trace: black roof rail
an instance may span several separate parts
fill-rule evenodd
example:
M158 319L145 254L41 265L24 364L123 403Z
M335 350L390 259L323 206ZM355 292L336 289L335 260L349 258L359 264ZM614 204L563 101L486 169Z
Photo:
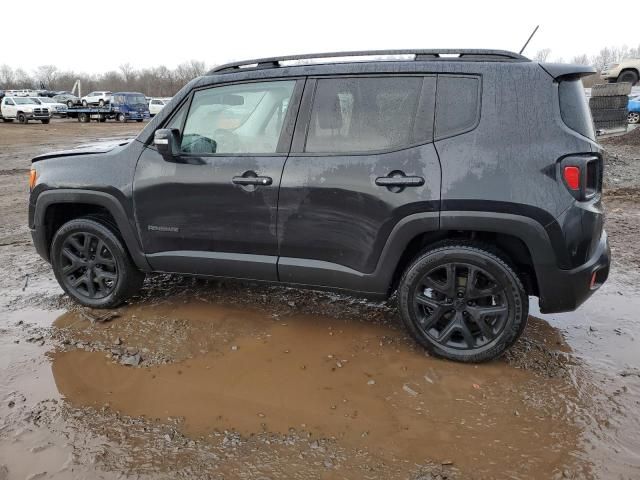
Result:
M376 57L385 56L389 57L403 55L403 56L414 55L414 61L489 61L522 62L529 61L529 59L519 54L503 50L479 49L406 49L402 50L377 50L363 51L329 52L324 53L295 55L246 60L224 64L210 70L206 75L235 72L242 69L279 68L282 62L308 61L326 59L339 59L351 57ZM374 58L368 61L393 61L393 58L387 60ZM332 60L323 63L338 63ZM405 61L407 59L397 59Z

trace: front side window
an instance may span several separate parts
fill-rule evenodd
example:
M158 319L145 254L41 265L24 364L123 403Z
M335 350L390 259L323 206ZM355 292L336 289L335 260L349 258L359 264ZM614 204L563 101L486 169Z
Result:
M213 154L270 154L276 152L288 103L295 87L295 81L275 81L269 82L251 83L218 87L198 91L194 94L182 135L181 150L186 153Z
M426 138L414 138L414 123L418 108L423 81L422 77L365 77L354 78L318 79L314 97L305 151L312 153L336 153L377 151L406 146Z

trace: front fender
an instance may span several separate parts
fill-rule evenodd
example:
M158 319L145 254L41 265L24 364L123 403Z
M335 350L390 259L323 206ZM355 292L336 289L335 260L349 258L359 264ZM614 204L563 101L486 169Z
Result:
M33 240L37 251L46 261L50 261L45 222L47 210L50 206L57 204L85 204L103 207L111 214L115 221L124 242L136 266L143 271L150 271L151 269L142 250L139 239L127 216L125 210L119 201L113 196L104 192L90 190L72 189L46 190L39 194L34 205L30 209L30 224Z

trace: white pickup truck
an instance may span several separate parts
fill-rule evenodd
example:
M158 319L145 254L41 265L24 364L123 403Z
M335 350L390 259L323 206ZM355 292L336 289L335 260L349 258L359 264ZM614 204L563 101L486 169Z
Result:
M21 97L3 97L0 106L0 117L3 122L11 122L17 119L19 123L26 124L30 120L38 120L45 124L50 123L51 114L50 110L45 106L40 104L31 98Z

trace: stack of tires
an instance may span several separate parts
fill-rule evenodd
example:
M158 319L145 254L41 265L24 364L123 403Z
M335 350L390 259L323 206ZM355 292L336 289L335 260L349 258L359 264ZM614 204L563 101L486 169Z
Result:
M591 97L589 100L589 104L596 130L615 129L627 126L628 104L628 95L630 94L632 85L629 83L611 83L594 85L591 90Z

